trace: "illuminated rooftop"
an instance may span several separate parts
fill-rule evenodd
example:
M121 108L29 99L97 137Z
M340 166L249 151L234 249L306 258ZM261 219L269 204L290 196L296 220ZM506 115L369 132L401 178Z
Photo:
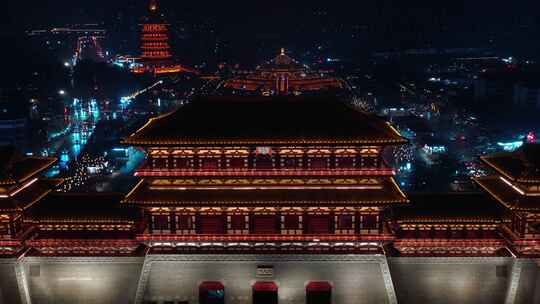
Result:
M483 156L482 159L485 163L510 180L525 183L540 183L540 144L526 144L516 151L514 152L506 152L488 156Z
M235 97L218 97L198 99L172 113L152 119L143 127L126 139L123 143L133 145L191 145L212 144L219 145L242 144L250 145L311 144L374 144L379 145L402 144L408 142L393 127L382 119L374 115L357 110L331 96L314 98L292 97Z
M146 205L170 205L186 207L215 206L264 206L268 207L285 206L366 206L383 204L406 203L408 200L392 178L388 178L376 187L363 186L344 188L334 187L319 187L311 189L307 187L296 188L292 187L274 188L270 187L231 188L202 188L198 189L177 187L153 186L142 180L126 197L124 202L128 203Z

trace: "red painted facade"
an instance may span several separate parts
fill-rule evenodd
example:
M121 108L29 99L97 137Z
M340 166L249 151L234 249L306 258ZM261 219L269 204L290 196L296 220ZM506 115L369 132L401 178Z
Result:
M371 140L361 133L353 133L347 138L325 138L322 133L302 133L303 141L289 135L270 139L264 129L256 130L257 137L243 138L224 130L206 134L199 128L184 129L175 113L155 119L125 140L125 144L134 144L147 150L147 161L136 174L141 180L128 194L61 194L52 192L62 181L42 178L38 175L53 163L53 159L14 158L9 151L0 153L9 155L4 176L0 176L0 255L15 256L22 253L40 255L136 255L144 252L163 253L259 253L331 253L382 254L408 256L538 256L540 248L539 217L540 178L536 145L527 145L518 152L485 157L484 161L494 169L494 175L475 180L489 194L404 194L394 180L395 173L381 155L386 146L405 142L395 130L375 117L362 116L362 123L379 126L379 136ZM316 108L321 105L321 116L346 106L324 101L303 100L271 100L273 107L288 107L304 102ZM194 101L195 105L177 110L188 112L225 102L219 100L210 102ZM245 107L245 102L237 104L227 101L226 108ZM265 101L253 100L251 105L255 111ZM184 133L171 132L172 125L181 127ZM287 117L282 115L281 122L293 124ZM315 111L311 119L320 120ZM293 127L293 134L301 128ZM152 134L163 134L159 139ZM316 107L314 102L324 102Z

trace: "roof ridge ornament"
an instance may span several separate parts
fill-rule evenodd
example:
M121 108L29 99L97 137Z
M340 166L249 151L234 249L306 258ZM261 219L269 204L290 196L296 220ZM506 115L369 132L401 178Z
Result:
M157 0L152 0L150 1L149 10L152 12L156 12L158 9L158 4Z

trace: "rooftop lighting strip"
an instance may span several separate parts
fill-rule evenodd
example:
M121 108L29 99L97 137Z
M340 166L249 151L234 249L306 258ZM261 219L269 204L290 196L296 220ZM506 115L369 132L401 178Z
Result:
M289 171L281 170L260 171L254 170L227 170L215 171L193 170L170 170L156 171L149 169L144 169L136 172L134 176L174 176L178 175L189 176L227 176L231 175L240 176L349 176L362 175L385 176L392 176L396 174L394 170L388 169L344 170L332 170L320 171L298 170L293 170Z
M507 180L503 177L500 176L499 178L506 184L510 186L517 192L522 195L525 195L525 192L511 183L511 182Z
M399 192L402 197L408 200L406 195L399 186L393 177L391 178L390 179L392 183L396 188Z
M22 186L22 187L7 195L0 195L0 198L5 198L12 197L16 195L20 192L26 188L30 186L38 180L38 178L34 178L34 179Z
M498 172L503 175L510 179L513 179L513 177L504 170L501 168L499 168L499 166L490 160L490 157L482 156L481 155L481 159Z
M304 186L300 187L296 187L291 187L231 187L233 188L225 187L149 187L150 190L157 190L161 191L174 190L184 191L191 190L380 190L384 188L381 186L362 186L324 187L306 187Z
M391 130L397 135L400 137L403 137L399 131L393 126L392 125L390 122L386 122L386 123Z
M140 180L137 184L126 196L126 198L130 197L141 187L142 187L145 181L144 177L143 179Z

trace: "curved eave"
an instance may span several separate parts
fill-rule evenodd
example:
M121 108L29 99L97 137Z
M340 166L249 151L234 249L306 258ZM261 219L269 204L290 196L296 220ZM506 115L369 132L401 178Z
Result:
M164 146L187 145L268 145L289 145L293 144L304 145L348 145L352 144L371 145L397 145L406 144L410 141L404 138L394 139L384 139L348 140L225 140L221 141L200 139L196 140L145 140L133 138L134 139L128 138L121 142L122 144L136 146Z
M42 199L51 192L58 186L63 182L63 179L43 179L37 181L23 190L12 196L7 198L0 199L0 212L20 212L25 210L29 208ZM9 205L6 207L2 207L2 205Z
M406 196L401 190L393 178L390 178L386 188L376 190L378 193L371 190L363 190L357 193L359 198L351 198L335 200L324 195L316 199L310 198L323 192L327 195L329 190L324 191L316 190L315 192L307 194L310 189L296 190L287 190L290 191L305 191L300 194L299 199L269 199L265 200L253 199L253 197L260 197L275 190L266 190L254 189L258 194L247 199L243 198L233 197L245 190L238 190L222 189L229 192L224 193L223 196L233 196L229 199L215 199L205 196L204 190L195 196L195 200L186 197L184 190L167 190L165 191L148 189L145 179L141 179L137 185L131 190L121 203L150 206L171 205L180 207L221 206L316 206L324 207L325 206L353 206L357 207L408 203L409 201ZM363 199L361 195L368 196L376 196L371 199ZM335 193L345 193L349 194L347 190L339 190ZM208 195L215 197L214 193L208 192ZM219 190L208 190L211 191L221 191ZM307 199L300 199L307 197Z
M487 218L466 218L465 216L462 218L450 218L440 217L438 218L434 217L430 218L424 217L418 217L416 218L414 217L403 219L396 220L398 224L416 224L420 225L425 224L442 224L440 225L449 224L472 224L476 225L481 224L498 224L502 222L502 220L485 217Z
M512 181L523 183L540 183L540 178L536 177L535 177L529 178L531 177L516 176L510 173L509 171L495 163L496 162L491 161L492 158L495 158L495 156L481 156L480 158L484 163L497 172Z
M46 157L38 158L34 157L34 159L36 159L43 160L43 164L41 164L41 166L35 168L29 172L18 181L22 182L26 181L36 175L39 174L53 165L57 160L57 158L44 158Z
M503 182L496 176L494 177L488 177L474 178L474 181L500 203L507 208L513 211L524 212L532 212L536 213L540 212L540 204L534 203L531 202L532 198L538 198L536 197L530 197L521 195L509 186Z
M136 224L135 220L119 219L109 218L111 219L104 218L98 219L80 218L69 216L65 217L67 218L62 218L46 217L34 220L34 222L39 225L54 224L63 224L86 225L105 224L118 225L134 225Z
M252 206L256 207L283 206L315 206L319 207L354 206L356 207L361 206L370 206L394 204L409 203L407 199L400 200L378 201L363 201L359 200L349 201L324 201L323 203L319 201L221 201L205 202L207 203L174 200L166 201L161 200L151 201L140 201L127 199L122 201L121 203L141 205L178 205L179 207L188 206L194 207L207 206Z

